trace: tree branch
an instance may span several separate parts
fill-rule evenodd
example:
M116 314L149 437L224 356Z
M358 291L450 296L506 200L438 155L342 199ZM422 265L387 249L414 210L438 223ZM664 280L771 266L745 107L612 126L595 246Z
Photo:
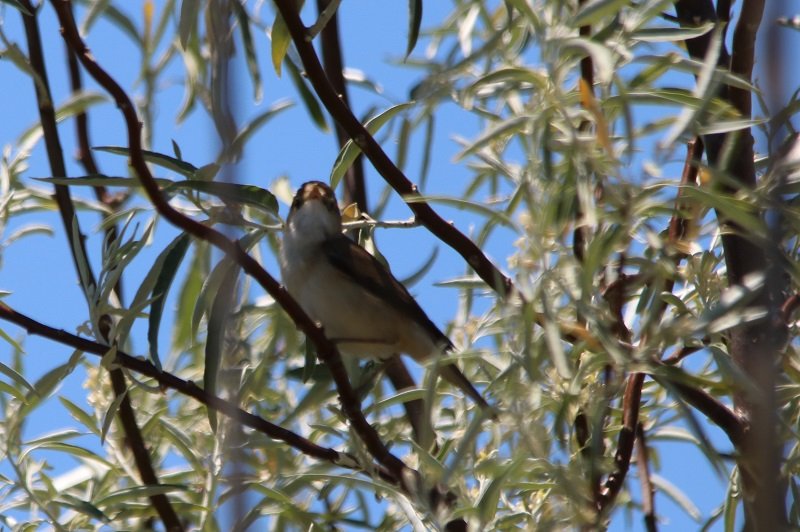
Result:
M640 422L637 426L636 436L638 441L637 450L637 470L640 481L642 494L642 507L644 515L645 527L648 532L657 532L657 527L655 509L654 495L655 491L651 481L649 466L649 457L643 425Z
M264 434L273 439L285 442L295 449L311 457L329 462L335 465L359 471L364 471L355 456L321 446L291 431L243 410L234 404L215 395L206 392L191 381L184 380L175 375L161 370L149 362L117 350L115 361L120 366L153 379L162 387L172 389L186 396L191 397L207 407L227 416L241 424ZM24 328L28 333L46 338L81 351L102 357L109 353L109 347L94 341L43 324L13 309L0 301L0 318ZM386 469L378 467L374 471L383 479L394 484L401 484L400 480Z

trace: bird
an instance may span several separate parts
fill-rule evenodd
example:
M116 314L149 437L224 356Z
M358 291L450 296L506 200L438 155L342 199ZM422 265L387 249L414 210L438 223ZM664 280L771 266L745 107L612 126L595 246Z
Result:
M294 197L285 225L279 259L283 285L310 317L321 325L326 335L344 355L387 361L401 352L419 362L424 362L432 357L444 355L454 349L452 342L431 320L401 282L397 280L386 266L343 233L342 218L334 192L325 182L309 181L300 186ZM469 396L479 407L495 418L495 411L452 361L442 361L438 374Z

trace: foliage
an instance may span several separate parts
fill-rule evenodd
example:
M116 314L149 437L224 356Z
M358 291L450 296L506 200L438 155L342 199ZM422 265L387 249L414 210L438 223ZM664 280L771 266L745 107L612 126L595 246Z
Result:
M372 363L345 362L366 416L391 451L421 474L412 488L379 475L379 462L349 419L326 367L277 299L242 271L241 262L155 211L138 172L125 165L133 150L118 133L101 129L64 177L43 163L44 119L6 139L0 170L0 236L4 255L45 234L72 241L54 267L84 281L80 289L87 306L59 326L109 347L100 359L76 350L55 360L18 329L3 323L4 354L1 363L0 521L17 531L48 523L56 529L142 529L160 516L155 496L164 494L186 528L240 531L255 523L275 529L440 527L460 517L476 529L605 527L628 514L656 526L651 492L670 499L702 528L722 521L727 531L741 524L746 420L733 410L761 384L732 350L732 334L786 317L788 341L777 340L776 439L786 449L779 466L789 486L787 519L798 526L798 368L792 296L797 290L796 145L791 137L798 99L772 106L773 89L717 65L725 39L723 24L678 25L669 2L457 1L440 20L423 19L423 1L409 0L407 21L389 21L408 34L390 67L414 74L415 85L398 101L387 102L377 78L349 76L360 120L383 146L397 146L391 158L418 185L421 196L401 198L458 217L460 227L510 278L516 290L506 297L477 270L481 258L451 268L440 292L459 301L448 327L464 372L502 412L499 421L490 421L445 383L435 381L435 364L418 371L419 388L391 391ZM264 136L292 105L282 100L259 106L272 84L287 83L302 114L291 115L312 134L329 134L326 105L283 16L270 3L211 0L145 2L143 13L132 14L129 3L83 0L75 6L76 19L94 48L124 42L140 55L139 65L99 64L115 76L139 75L122 88L136 99L149 164L161 193L177 211L225 234L270 270L280 241L280 208L304 177L300 170L233 183L237 163L271 147ZM348 454L358 465L327 462L226 416L151 377L126 369L127 393L114 391L107 371L121 368L118 351L136 355L320 446ZM666 442L692 449L727 486L711 513L700 510L660 465ZM757 186L738 186L735 172L701 158L697 138L752 132L757 138ZM29 12L52 22L53 6L5 1L2 70L19 69L32 80L26 92L48 83L27 55L32 46L15 20ZM67 90L64 80L52 83L60 136L78 119L118 120L101 88ZM374 205L361 220L361 240L376 253L375 226L386 227L386 241L411 223L380 222L401 200L381 179L385 166L367 172ZM180 122L208 117L220 148L188 154L179 141L166 150L155 109ZM731 279L726 235L733 233L767 251L770 265L738 284ZM160 484L144 482L121 423L114 421L130 400ZM324 156L341 197L348 186L345 175L369 153L363 138L353 138ZM427 449L415 442L401 403L424 398L438 444ZM80 214L64 229L50 213L62 209L53 187L67 187ZM722 89L746 90L759 103L755 117L745 116ZM32 433L27 426L57 410L69 413L48 434ZM334 1L316 26L313 6L302 7L303 18L316 36L339 5ZM695 59L681 46L687 39L709 38L709 55ZM54 33L43 40L50 69L62 52ZM434 140L446 135L457 147L456 159L448 162ZM22 282L8 305L34 310ZM248 89L230 81L238 59L250 78ZM177 79L184 101L174 107L170 89ZM64 391L77 374L84 384L81 394ZM776 281L782 300L760 298ZM429 492L455 496L451 504L436 504ZM430 169L452 167L452 183ZM82 259L81 231L93 231ZM426 276L436 254L410 279ZM17 283L5 277L0 289L17 290Z

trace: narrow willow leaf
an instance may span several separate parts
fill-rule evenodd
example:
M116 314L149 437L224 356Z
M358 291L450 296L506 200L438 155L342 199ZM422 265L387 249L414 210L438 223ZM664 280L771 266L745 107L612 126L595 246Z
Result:
M22 390L13 386L12 386L4 381L0 380L0 392L7 394L13 397L19 401L23 403L27 403L26 393Z
M104 414L100 433L102 445L105 441L107 434L123 400L127 397L128 392L127 388L124 392L116 397Z
M135 178L117 177L100 174L91 174L86 176L72 177L49 177L45 178L35 177L31 179L56 185L76 186L105 187L111 186L116 187L124 187L128 188L141 187L141 181ZM162 187L171 185L174 181L160 178L155 178L156 183Z
M160 485L137 486L122 489L98 500L95 503L97 507L106 508L112 506L122 505L122 503L138 500L145 499L154 495L171 493L177 491L190 491L187 486L172 484L158 484Z
M174 182L163 190L166 194L182 189L186 189L214 195L224 200L239 203L255 206L273 215L278 215L278 202L274 195L270 192L254 185L245 185L233 183L193 180L187 180Z
M361 148L350 139L345 144L338 155L331 172L330 181L331 188L336 189L338 184L352 165L356 158L361 152ZM412 101L391 107L383 112L367 121L364 125L368 132L373 135L384 125L395 116L399 113L408 109L416 103Z
M86 500L80 499L68 493L60 493L58 499L55 501L60 505L69 508L76 512L78 512L105 523L110 523L111 519L107 516L95 506Z
M413 273L400 281L409 288L421 280L430 270L435 263L435 261L438 255L438 247L435 247L429 256L420 267Z
M99 436L100 432L96 419L90 414L68 399L60 395L59 400L72 416L74 418L93 433Z
M697 507L688 496L675 486L664 478L655 474L651 474L651 481L658 492L663 493L675 503L694 520L699 522L702 514Z
M406 52L405 56L408 57L414 49L418 39L421 25L423 9L423 4L422 0L408 0L409 12L409 19L407 43Z
M491 480L483 491L477 505L479 512L481 523L484 527L494 518L497 512L497 508L503 488L510 473L520 466L520 460L516 459L508 463L498 471L495 471Z
M260 102L263 97L263 88L260 70L256 53L256 49L253 40L252 34L250 30L250 20L243 3L237 1L231 3L232 8L237 20L240 30L244 47L247 66L254 88L254 99L256 103Z
M173 339L171 348L175 350L184 350L189 348L194 342L196 335L193 326L193 319L194 312L198 307L203 288L209 269L209 259L210 255L209 246L201 241L194 247L195 252L178 295L178 306L176 311L172 337Z
M408 196L403 199L409 203L436 203L450 206L458 209L476 213L486 217L495 222L507 227L513 228L519 230L516 224L505 212L496 210L491 207L484 204L458 198L446 196Z
M0 338L1 338L11 345L13 349L19 352L24 352L20 344L1 328L0 329Z
M181 5L178 27L179 41L182 49L186 50L190 38L195 31L200 5L200 0L182 0Z
M17 0L0 0L3 3L7 4L13 7L19 11L23 14L27 16L33 17L34 13L29 10Z
M90 9L85 18L81 26L81 34L85 35L90 33L90 29L94 23L101 15L121 30L123 34L127 35L139 48L144 48L144 43L142 39L140 30L130 17L126 15L108 1L90 2Z
M276 13L271 32L271 56L273 66L278 77L281 77L283 62L291 42L291 37L287 26L279 11Z
M287 58L286 63L291 79L303 102L306 109L311 117L313 122L321 131L326 132L330 130L324 114L315 93L309 89L306 81L300 73L299 69L292 60Z
M458 161L482 149L491 143L501 142L505 142L509 136L523 132L528 129L531 119L526 116L517 116L512 118L505 120L492 127L480 136L471 144L455 156L455 160Z
M631 38L644 42L663 42L676 43L679 41L684 41L704 35L713 29L714 22L708 22L695 27L679 27L675 26L657 27L647 27L639 29L631 34Z
M147 161L190 178L194 176L198 169L189 163L164 154L146 150L142 150L144 158ZM117 155L130 156L130 151L128 147L110 146L99 146L92 149Z
M295 105L287 99L276 103L247 123L241 131L237 135L233 141L231 146L228 151L232 153L240 153L243 149L246 143L256 131L274 117L283 111Z
M573 27L577 27L595 24L601 21L606 17L617 14L621 8L629 4L629 0L593 0L586 3L581 7L576 15L572 20Z
M205 348L204 383L203 389L208 393L216 395L217 391L217 381L224 345L226 326L235 301L236 285L241 269L225 258L231 265L226 268L227 272L215 295L209 314L208 320L206 344ZM216 431L217 426L216 411L212 408L207 409L209 422L213 431Z
M158 337L164 305L170 288L191 241L191 237L187 233L183 233L170 243L156 260L154 266L160 265L160 270L154 284L148 322L148 331L147 335L151 360L157 367L161 368L160 358L158 352Z
M19 373L12 368L0 362L0 373L8 377L18 385L32 393L36 393L35 388ZM18 347L14 347L19 351L23 351Z
M84 91L73 95L63 104L56 111L56 122L59 123L66 119L73 117L100 103L108 101L108 96L98 92ZM24 132L20 136L17 142L22 146L27 146L39 139L42 134L42 129L41 125L38 121L36 124Z

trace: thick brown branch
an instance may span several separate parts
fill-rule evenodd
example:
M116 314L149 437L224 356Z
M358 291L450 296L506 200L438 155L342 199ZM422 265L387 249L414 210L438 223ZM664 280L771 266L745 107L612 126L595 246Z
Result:
M607 478L602 491L598 510L605 512L610 508L623 485L625 477L629 468L634 447L636 427L638 423L642 387L645 375L641 373L634 373L629 376L623 398L623 419L614 460L615 471Z
M49 164L54 177L67 177L62 147L57 129L55 111L42 49L40 32L36 16L37 11L29 0L20 0L20 2L33 16L21 14L25 30L31 68L39 77L41 83L34 82L42 130ZM80 266L79 257L88 257L85 247L84 237L79 229L73 232L73 224L77 224L75 210L67 187L63 185L55 185L54 195L71 250L78 250L77 253L73 251L72 255L79 277L83 271L87 273L87 278L81 280L84 287L93 287L95 283L90 262L85 261L85 269Z
M655 492L651 480L649 466L649 457L643 425L640 422L637 426L637 469L642 492L642 507L644 515L645 527L648 532L657 532L654 497Z
M321 360L328 364L337 386L345 415L377 461L388 469L396 479L417 479L419 473L409 468L386 448L375 430L363 416L358 398L351 386L340 356L336 348L325 336L321 328L309 318L299 305L261 265L238 245L216 230L185 216L170 206L163 196L147 165L142 152L141 125L131 100L122 88L94 59L80 36L71 12L68 1L52 0L61 24L63 37L76 53L87 72L113 97L125 120L130 154L130 163L137 175L149 199L160 215L170 223L220 249L238 264L262 286L278 302L291 318L313 343ZM405 483L404 487L409 490L415 487Z
M419 193L417 188L392 161L373 137L353 114L337 93L327 77L308 37L307 29L301 21L294 0L275 0L276 5L286 24L304 67L308 78L323 104L334 119L342 127L393 189L405 198L419 198ZM506 276L492 263L475 243L445 220L425 202L406 202L419 221L437 237L460 254L482 279L503 297L513 290L512 280Z
M325 73L333 88L340 96L343 104L350 109L350 105L347 87L343 73L344 67L338 24L338 11L332 15L321 32L321 49ZM364 173L363 157L359 155L344 176L344 198L345 204L355 203L362 212L368 212L367 204L366 185ZM335 122L335 130L340 150L350 138L347 133L339 122ZM322 13L330 4L332 0L317 0L318 13Z
M282 441L301 452L316 459L327 461L342 467L359 470L356 458L329 448L323 447L284 428L243 410L234 404L215 395L206 392L191 381L184 380L170 373L161 371L149 362L117 350L115 362L125 368L153 379L163 388L169 388L189 397L222 414L273 439ZM105 356L110 348L97 342L77 336L62 330L50 327L14 310L0 301L0 318L24 328L28 333L43 337L84 352L101 357ZM387 481L398 484L398 479L383 469L377 469L378 474Z

